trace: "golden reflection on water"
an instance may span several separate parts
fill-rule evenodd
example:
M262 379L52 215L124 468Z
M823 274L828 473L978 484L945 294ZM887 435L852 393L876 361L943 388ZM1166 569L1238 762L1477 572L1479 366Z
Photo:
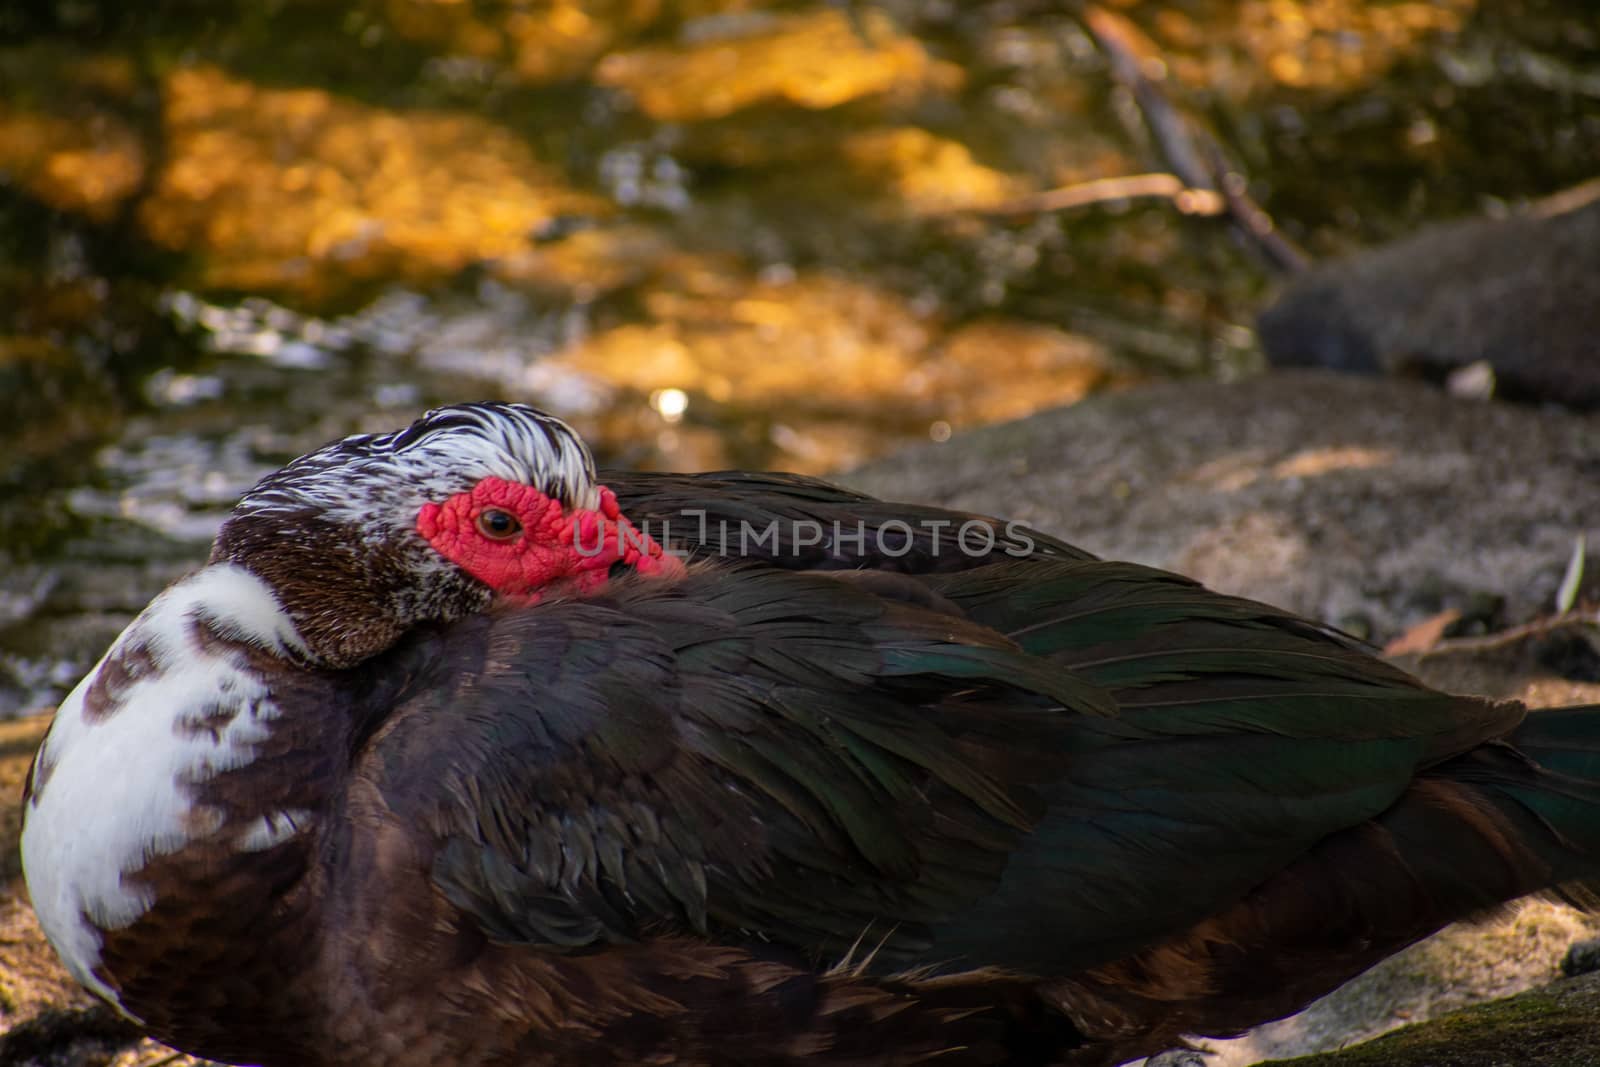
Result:
M554 291L560 298L589 303L610 293L635 286L662 273L678 269L691 269L698 257L682 248L663 227L635 223L583 229L558 241L543 244L496 263L495 276L520 285Z
M370 15L383 38L424 52L419 70L477 64L488 88L430 96L404 91L267 83L272 57L240 61L247 46L64 46L66 57L0 53L0 71L31 87L29 99L0 101L0 168L31 198L102 223L135 205L134 222L154 245L183 255L181 286L240 291L316 306L363 282L435 286L478 264L502 283L562 308L614 302L545 359L615 397L627 412L597 418L617 432L659 435L649 461L682 467L740 459L817 470L854 463L898 441L1063 404L1127 378L1104 344L1074 331L1065 296L1027 314L1004 302L1005 288L1053 250L1060 275L1041 275L1040 290L1113 266L1131 280L1104 283L1121 305L1180 324L1182 347L1227 324L1206 284L1174 281L1174 264L1200 244L1173 216L1148 208L1099 229L1077 263L1079 231L1055 245L974 213L1047 186L1123 174L1152 165L1095 109L1113 89L1101 70L1063 67L1069 36L1048 20L973 19L972 41L921 39L904 8L725 0L531 0L503 5L456 0L371 0L363 6L328 4L332 19ZM1476 1L1253 0L1183 3L1114 2L1141 25L1187 93L1244 103L1271 89L1352 92L1463 28ZM634 138L688 175L679 201L639 208L596 175ZM931 247L959 266L936 281L918 263L831 256L828 242L805 243L812 230L847 248L879 239L903 240L909 260ZM690 406L669 424L643 400L659 390L682 390ZM1000 263L997 298L968 297L990 283L973 264L985 254ZM129 99L143 91L151 100L143 132ZM562 110L574 98L610 117ZM578 228L540 231L571 215ZM591 121L609 132L582 140ZM1044 218L1037 232L1069 227Z
M360 104L319 89L266 89L209 66L174 71L165 84L164 133L169 159L140 214L147 232L160 245L204 254L200 285L236 288L313 288L325 282L367 278L428 279L485 259L523 251L534 227L562 213L604 211L602 200L571 188L517 137L488 120L458 111L399 112Z
M593 62L620 39L647 26L661 14L662 0L549 0L511 5L511 10L488 13L466 0L386 0L384 9L389 27L403 38L427 44L457 54L505 64L523 82L534 84L581 76Z
M1190 85L1208 89L1224 87L1230 95L1240 95L1276 85L1308 89L1349 91L1380 78L1393 64L1439 37L1457 32L1476 8L1478 0L1438 0L1374 3L1369 0L1240 0L1227 6L1236 13L1232 21L1210 17L1203 22L1173 4L1139 4L1154 13L1153 31L1173 50L1167 58L1174 75Z
M605 389L646 394L675 389L716 403L784 413L777 442L794 468L817 471L857 464L882 448L879 435L849 430L890 414L896 426L924 434L938 421L957 428L1023 415L1045 406L1075 402L1094 389L1130 376L1113 372L1109 353L1094 341L1050 327L996 319L953 326L887 289L832 274L812 271L779 281L750 280L702 265L648 291L646 302L651 323L617 326L555 355L551 365L590 378ZM675 430L664 458L675 466L687 464L682 433ZM708 456L705 442L695 442L694 462L724 465L732 458L725 450Z
M854 21L838 10L759 18L747 34L616 52L606 57L595 70L596 81L629 91L645 114L662 121L694 121L717 118L756 104L780 102L811 109L824 109L888 91L914 92L931 87L947 90L958 88L964 78L960 67L933 59L921 43L897 30L887 15L865 8Z
M143 180L147 157L138 135L124 122L100 109L72 118L0 105L0 170L10 171L16 181L38 199L60 210L81 213L98 222L108 221Z
M914 127L903 126L867 130L847 136L837 149L856 177L876 187L879 196L892 198L900 210L916 214L934 214L957 209L983 209L1010 199L1030 186L1025 180L977 162L966 144Z

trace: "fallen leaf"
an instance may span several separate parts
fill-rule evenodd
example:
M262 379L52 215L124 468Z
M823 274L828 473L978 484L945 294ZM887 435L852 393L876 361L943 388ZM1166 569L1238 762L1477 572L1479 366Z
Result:
M1384 655L1393 656L1424 653L1439 643L1448 627L1461 619L1461 612L1455 609L1447 609L1415 625L1387 644L1383 649Z

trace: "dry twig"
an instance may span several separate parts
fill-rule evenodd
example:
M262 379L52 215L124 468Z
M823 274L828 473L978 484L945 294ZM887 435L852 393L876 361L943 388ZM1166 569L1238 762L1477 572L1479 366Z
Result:
M1214 213L1228 217L1243 240L1274 270L1293 273L1304 269L1310 262L1308 255L1278 231L1271 217L1249 196L1245 179L1227 161L1220 145L1171 101L1161 86L1166 64L1146 59L1155 48L1125 17L1089 4L1082 15L1086 30L1109 59L1113 76L1131 93L1159 150L1173 175L1189 190L1209 192L1220 200L1224 208Z
M1136 175L1098 179L1039 192L980 209L981 214L996 215L1034 214L1076 208L1105 202L1154 197L1170 199L1178 210L1186 214L1213 216L1227 212L1226 200L1213 190L1192 188L1171 173L1149 173Z
M1478 637L1441 639L1419 652L1419 658L1426 659L1438 655L1490 652L1503 649L1529 639L1544 636L1564 630L1585 627L1600 627L1600 608L1568 612L1534 620L1521 625Z

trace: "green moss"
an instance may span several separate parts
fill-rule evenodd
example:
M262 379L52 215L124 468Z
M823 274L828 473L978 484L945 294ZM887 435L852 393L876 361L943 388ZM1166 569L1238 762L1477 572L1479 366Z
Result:
M1409 1026L1360 1045L1336 1052L1265 1063L1262 1067L1506 1067L1595 1067L1600 1064L1600 975L1564 983L1465 1010L1428 1022Z

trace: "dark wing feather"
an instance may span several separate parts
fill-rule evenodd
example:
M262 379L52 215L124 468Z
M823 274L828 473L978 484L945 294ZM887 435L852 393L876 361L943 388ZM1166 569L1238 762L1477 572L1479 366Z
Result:
M476 618L397 654L442 657L457 668L433 683L422 669L369 756L386 796L437 836L436 883L490 934L555 946L584 946L674 929L778 941L829 962L859 944L879 948L881 965L955 961L1057 975L1118 957L1226 908L1332 833L1373 820L1398 800L1418 773L1514 726L1519 708L1433 693L1328 630L1257 604L1212 594L1186 580L1126 564L1029 560L920 579L810 576L766 569L706 568L676 582L620 581L604 597ZM925 596L899 588L925 581Z
M701 558L758 559L792 570L870 568L911 573L957 571L1008 558L1093 559L1089 553L1031 528L985 516L921 505L886 502L814 478L784 473L729 471L694 474L675 474L605 470L598 477L617 494L622 511L661 542ZM969 523L965 540L960 531Z
M428 827L434 840L433 878L447 896L492 936L568 949L677 930L774 939L835 960L864 937L888 958L908 962L929 947L926 928L974 904L996 885L1009 854L1044 811L1038 789L1062 775L1075 713L1105 714L1104 694L1040 663L988 629L883 598L830 578L762 570L699 572L677 583L620 581L610 596L485 615L415 640L395 655L451 664L450 670L409 670L424 682L404 696L363 763L402 824Z
M1119 708L1116 717L1081 718L1075 731L1071 774L1049 797L1051 812L1012 863L1002 888L982 906L936 934L954 950L1004 942L1022 947L1007 963L1022 968L1061 965L1065 944L1079 966L1117 958L1164 931L1180 930L1249 890L1329 834L1374 818L1396 802L1420 770L1510 731L1523 715L1520 706L1438 693L1366 653L1351 638L1265 605L1213 593L1186 578L1130 564L1093 561L992 568L929 579L934 589L973 619L1015 639L1023 648L1110 692ZM1026 908L1028 940L1011 917ZM1071 893L1045 894L1048 885L1071 886Z

